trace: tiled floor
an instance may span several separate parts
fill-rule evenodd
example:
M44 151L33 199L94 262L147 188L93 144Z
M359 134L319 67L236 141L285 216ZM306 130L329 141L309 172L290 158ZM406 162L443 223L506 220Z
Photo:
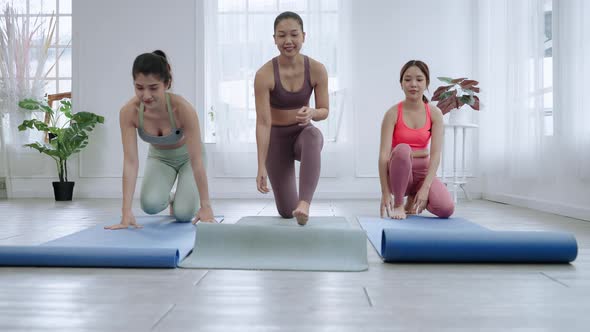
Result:
M424 264L383 264L372 247L368 243L370 267L367 272L353 273L162 269L18 268L0 267L0 331L359 331L587 331L590 321L590 222L484 201L460 202L455 214L493 229L528 230L563 230L575 233L580 250L577 260L570 265ZM45 199L0 200L0 245L39 244L111 219L116 223L121 201L113 200L78 200L64 204ZM343 215L357 228L356 215L377 215L380 202L368 200L321 200L313 204L312 215ZM276 215L273 200L217 200L214 204L216 214L224 214L228 223L247 215Z

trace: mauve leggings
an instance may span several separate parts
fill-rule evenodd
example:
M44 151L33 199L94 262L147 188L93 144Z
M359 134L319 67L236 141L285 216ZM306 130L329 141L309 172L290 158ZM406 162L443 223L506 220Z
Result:
M420 188L427 174L429 165L429 158L412 158L410 145L405 144L398 144L393 150L390 157L388 169L389 175L389 187L394 197L394 206L401 206L404 201L404 196L416 194ZM433 214L441 218L448 218L454 213L454 205L452 197L444 184L437 177L432 182L428 196L428 201L426 209Z
M323 136L320 130L312 125L302 126L297 124L288 126L271 126L270 140L266 164L268 175L272 188L277 208L280 215L285 218L293 218L292 213L300 200L311 203L320 176L321 160L321 152L323 145ZM299 195L297 194L295 170L295 160L300 161Z

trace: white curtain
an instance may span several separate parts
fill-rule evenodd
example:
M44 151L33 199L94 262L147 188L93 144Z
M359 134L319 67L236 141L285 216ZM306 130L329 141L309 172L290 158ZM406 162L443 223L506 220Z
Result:
M205 141L215 142L213 159L215 176L228 177L255 177L256 167L255 124L254 76L256 72L265 62L278 55L272 35L274 19L280 13L287 10L297 12L302 17L306 34L306 40L303 46L302 53L320 61L328 68L330 94L333 98L330 105L341 104L345 94L339 83L338 66L340 57L338 53L339 19L339 0L314 1L310 0L246 0L242 1L226 0L206 0L205 7L206 90L206 101L208 109L205 130ZM336 138L342 110L333 110L329 120L318 124L328 140Z
M542 176L544 135L544 117L545 111L543 77L544 48L543 31L544 26L542 0L496 1L483 0L478 3L478 56L482 92L483 108L480 114L481 156L482 171L493 181L500 176L505 179L524 179L535 180Z
M549 0L479 0L477 11L478 22L476 61L481 79L483 108L479 115L480 133L480 159L483 197L490 199L589 220L590 190L590 114L585 99L590 87L590 5L584 0L553 1Z
M567 176L572 176L585 180L590 180L590 110L587 99L590 88L590 5L587 1L579 0L569 0L567 1L555 1L557 18L557 41L556 58L558 62L556 79L557 79L559 111L556 115L556 131L559 135L558 158L564 161L563 173Z

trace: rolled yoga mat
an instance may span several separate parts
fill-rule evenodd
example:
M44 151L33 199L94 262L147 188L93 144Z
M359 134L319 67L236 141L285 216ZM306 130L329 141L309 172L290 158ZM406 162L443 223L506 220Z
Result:
M573 234L564 232L542 231L494 231L460 218L441 219L429 217L410 216L406 220L385 219L374 217L357 217L361 226L366 232L368 238L385 262L433 262L484 263L488 262L497 263L566 263L574 261L577 256L577 243Z
M137 221L144 228L138 229L105 230L103 226L118 223L114 220L106 224L94 226L78 232L40 245L30 246L0 246L0 265L9 266L50 266L73 267L132 267L173 268L187 255L193 247L196 227L190 223L175 222L170 216L148 216L137 217Z
M235 224L198 224L194 252L179 265L184 268L230 269L330 271L365 271L368 267L366 237L362 230L352 228L344 217L311 217L306 227L299 226L294 219L284 219L277 217L244 217Z

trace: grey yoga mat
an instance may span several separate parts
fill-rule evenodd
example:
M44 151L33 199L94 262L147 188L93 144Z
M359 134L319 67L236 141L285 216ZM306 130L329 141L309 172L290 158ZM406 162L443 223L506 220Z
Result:
M194 251L178 266L186 268L230 269L279 270L334 271L363 271L368 269L366 236L363 230L352 228L344 217L312 217L304 228L298 225L294 219L284 219L277 217L244 217L235 224L215 224L199 223L197 227Z

